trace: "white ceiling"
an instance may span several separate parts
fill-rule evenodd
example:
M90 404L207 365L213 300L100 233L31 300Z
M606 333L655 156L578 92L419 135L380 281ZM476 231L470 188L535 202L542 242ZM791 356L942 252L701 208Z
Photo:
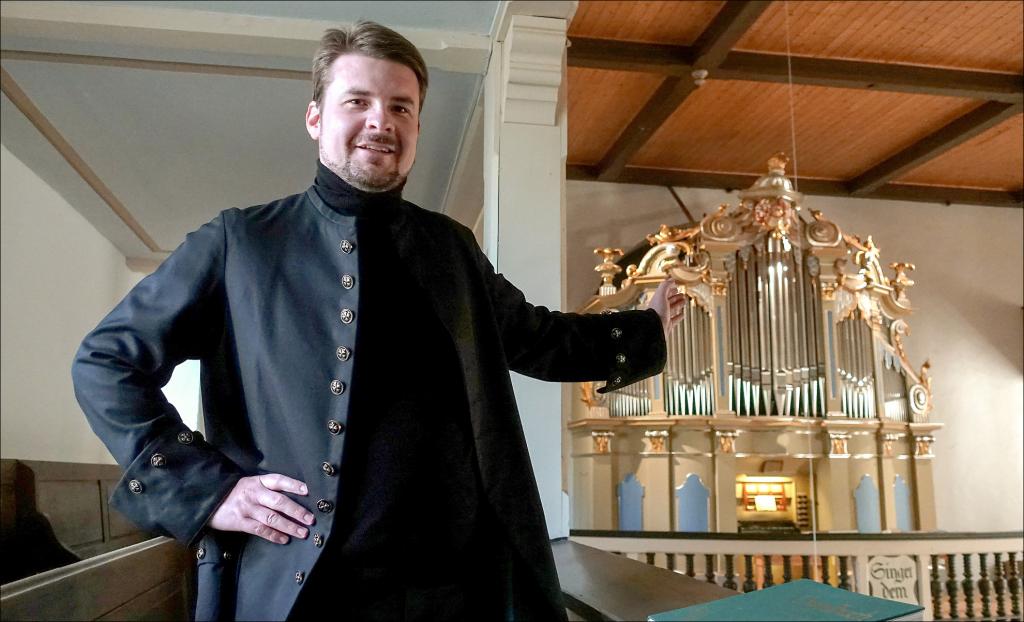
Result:
M317 151L302 124L311 84L302 74L282 77L230 75L121 66L18 59L5 56L2 68L161 249L170 251L191 231L227 207L244 207L302 191L312 182ZM452 178L461 153L472 151L480 136L470 136L470 120L478 102L498 2L147 2L27 3L2 3L4 53L12 50L307 71L317 39L324 28L362 18L378 20L402 32L422 49L430 67L430 87L425 105L417 161L404 194L408 199L430 210L445 211L450 187L466 183ZM2 143L60 193L129 258L160 259L165 254L151 251L66 161L5 95L2 99Z

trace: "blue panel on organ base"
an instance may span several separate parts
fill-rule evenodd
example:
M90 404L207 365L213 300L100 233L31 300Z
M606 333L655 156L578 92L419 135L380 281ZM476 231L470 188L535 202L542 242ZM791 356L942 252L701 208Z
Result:
M864 474L854 492L856 510L857 528L860 533L879 533L881 529L879 498L878 489L870 475Z
M913 527L911 509L910 494L908 485L901 475L896 474L894 484L894 501L896 516L897 528L901 531L912 531Z
M677 530L691 532L709 532L708 509L708 501L711 493L702 483L699 477L695 474L689 474L682 486L677 488L675 494L678 501L677 522Z
M619 512L619 530L628 531L643 531L643 506L644 488L636 478L634 474L630 473L617 485Z

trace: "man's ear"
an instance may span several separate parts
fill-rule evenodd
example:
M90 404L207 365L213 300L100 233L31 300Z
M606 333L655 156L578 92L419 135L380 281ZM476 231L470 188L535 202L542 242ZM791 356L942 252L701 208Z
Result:
M320 136L320 131L321 115L319 109L315 100L310 102L307 107L307 111L305 117L305 122L307 131L312 139L318 141Z

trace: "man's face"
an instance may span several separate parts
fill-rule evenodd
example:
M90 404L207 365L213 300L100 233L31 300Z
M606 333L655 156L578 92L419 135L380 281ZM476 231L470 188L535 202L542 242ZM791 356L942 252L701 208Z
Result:
M311 137L319 142L319 160L346 182L363 191L384 192L400 186L405 180L414 162L419 129L419 84L413 71L402 64L355 54L346 54L336 59L330 67L330 81L323 94L321 107L310 101L306 115L306 127Z

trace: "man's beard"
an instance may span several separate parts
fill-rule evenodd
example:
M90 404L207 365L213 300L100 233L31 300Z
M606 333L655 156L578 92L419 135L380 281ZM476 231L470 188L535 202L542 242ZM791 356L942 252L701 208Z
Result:
M337 162L328 158L321 148L320 153L321 161L342 180L361 191L375 193L387 192L404 186L408 176L401 175L397 168L387 171L377 172L360 167L354 163L353 158L347 158L342 162Z

